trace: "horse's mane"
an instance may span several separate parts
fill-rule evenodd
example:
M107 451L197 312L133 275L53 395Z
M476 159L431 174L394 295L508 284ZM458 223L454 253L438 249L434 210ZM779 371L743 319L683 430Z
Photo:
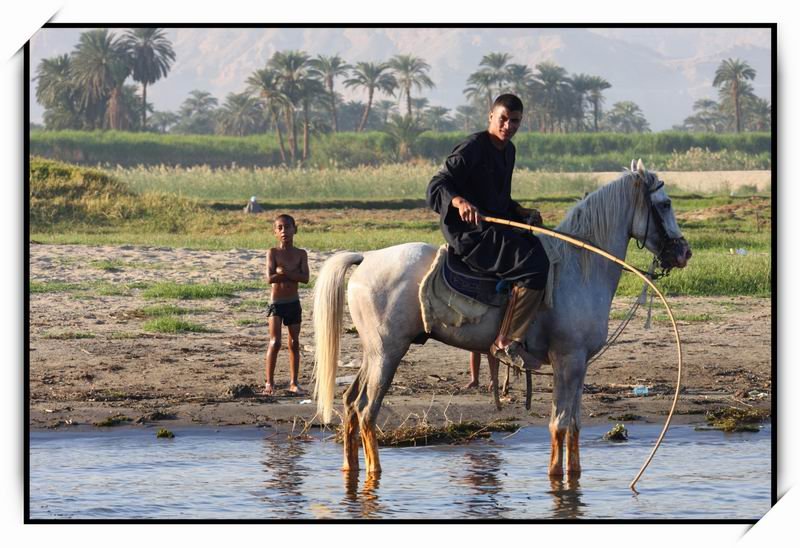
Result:
M629 214L641 198L642 193L638 191L637 174L626 170L619 178L603 186L589 194L568 211L563 221L557 226L557 230L589 241L603 249L608 249L611 242L612 228ZM556 240L552 246L559 257L564 257L568 249L576 249L562 240ZM589 275L589 253L584 250L581 254L581 266L585 277Z

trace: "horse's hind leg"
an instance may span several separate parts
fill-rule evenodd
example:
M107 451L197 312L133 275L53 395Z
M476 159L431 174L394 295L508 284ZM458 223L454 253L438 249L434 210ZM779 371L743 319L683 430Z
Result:
M358 420L355 403L360 391L360 373L349 388L345 392L343 397L344 403L343 430L344 460L342 468L343 471L358 471L359 467L358 450Z
M581 400L586 369L586 358L582 355L561 356L554 360L553 395L553 401L549 428L551 435L551 456L549 468L549 474L553 477L559 477L564 475L564 443L566 440L566 452L567 474L572 478L580 477L581 471L579 452L579 444Z
M365 384L362 388L357 407L362 445L364 450L366 469L368 474L381 472L376 429L376 421L383 399L389 388L401 358L408 349L407 344L404 349L395 351L388 354L374 354L364 373L366 380Z

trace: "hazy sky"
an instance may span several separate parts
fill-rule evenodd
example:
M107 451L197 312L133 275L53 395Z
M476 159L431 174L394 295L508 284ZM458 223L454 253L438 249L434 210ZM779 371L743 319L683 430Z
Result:
M711 86L715 69L724 58L732 57L744 59L759 72L753 88L759 96L770 98L770 29L626 28L335 28L170 28L165 32L173 44L177 59L168 77L148 87L148 98L158 110L176 110L192 89L208 90L223 103L226 93L243 91L246 78L257 68L261 68L276 50L300 49L312 54L339 54L349 62L386 60L397 53L410 53L424 58L431 66L430 75L436 85L435 89L421 91L432 103L452 109L466 102L463 93L469 74L477 70L482 57L492 51L512 54L511 62L524 63L533 68L538 62L551 61L563 66L570 74L584 73L605 77L613 86L605 92L607 110L617 101L632 100L641 107L654 131L668 129L690 115L694 101L701 98L717 98L717 90ZM31 76L41 59L72 51L83 28L49 28L38 31L31 40ZM336 88L348 99L365 100L362 90L348 90L339 81ZM31 121L41 122L43 110L32 96ZM421 96L416 89L411 96Z

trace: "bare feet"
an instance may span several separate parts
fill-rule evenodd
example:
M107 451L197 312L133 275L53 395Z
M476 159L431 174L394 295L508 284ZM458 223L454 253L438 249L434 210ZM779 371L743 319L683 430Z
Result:
M475 388L479 387L479 383L478 380L474 379L464 386L463 385L463 389L468 389Z
M262 392L262 395L270 396L274 395L274 389L272 385L272 384L267 382Z
M299 396L304 395L306 395L306 391L296 383L293 383L289 385L288 391L294 394Z

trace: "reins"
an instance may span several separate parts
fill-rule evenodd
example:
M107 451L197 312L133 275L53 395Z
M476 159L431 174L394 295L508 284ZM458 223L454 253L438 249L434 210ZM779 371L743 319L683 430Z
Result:
M682 353L680 337L674 316L666 300L663 295L650 279L646 273L609 253L579 238L554 230L499 218L483 216L483 220L492 223L514 227L549 236L562 240L574 246L597 254L621 266L626 270L640 277L658 296L664 305L673 327L678 355L678 364L677 381L674 398L668 415L663 428L651 452L643 465L629 486L634 492L638 493L634 487L652 460L668 429L676 406L681 386L682 368Z

